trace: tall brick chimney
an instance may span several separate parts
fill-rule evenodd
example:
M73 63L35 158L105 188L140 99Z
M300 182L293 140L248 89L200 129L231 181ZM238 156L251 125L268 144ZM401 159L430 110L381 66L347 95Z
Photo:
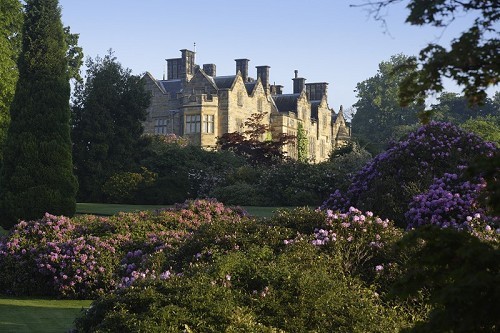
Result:
M248 59L235 59L236 63L236 74L237 74L239 70L241 74L244 82L247 82L248 80L248 64L250 60Z

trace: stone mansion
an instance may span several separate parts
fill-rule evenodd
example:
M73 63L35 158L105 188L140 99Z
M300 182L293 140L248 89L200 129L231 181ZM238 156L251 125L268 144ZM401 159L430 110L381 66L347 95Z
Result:
M172 133L187 138L189 142L207 149L215 149L218 136L232 132L242 132L246 129L244 123L254 113L267 113L263 122L271 127L267 138L276 136L282 133L296 135L300 124L307 136L308 148L308 155L311 161L316 162L327 160L332 149L346 143L350 138L350 129L346 124L341 106L337 114L327 104L327 82L305 83L306 79L299 77L297 70L293 79L293 94L282 94L282 85L270 84L269 66L256 66L256 79L249 76L249 59L236 59L235 75L217 76L215 64L205 64L201 67L195 64L195 52L183 48L180 58L167 59L167 76L160 80L154 78L150 73L146 73L143 79L147 90L151 93L151 104L147 111L147 119L144 123L145 133L152 134L167 134ZM285 149L286 155L297 159L297 144L290 144Z

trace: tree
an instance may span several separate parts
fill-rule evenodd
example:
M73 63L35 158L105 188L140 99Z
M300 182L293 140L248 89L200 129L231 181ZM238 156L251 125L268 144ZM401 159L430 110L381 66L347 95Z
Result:
M356 88L358 101L353 105L357 110L352 120L353 136L372 153L378 153L385 149L388 143L392 140L398 139L405 134L414 128L417 122L417 114L423 107L415 102L407 107L400 107L398 96L400 89L400 84L409 73L409 71L400 71L396 69L408 60L407 56L399 54L391 57L389 61L385 61L379 64L379 68L376 75L362 82L358 83Z
M462 124L471 118L491 116L500 116L500 107L496 104L494 99L486 98L482 105L475 105L469 106L465 97L455 93L444 92L439 96L437 104L431 105L430 116L433 120L440 121L450 122L458 125Z
M0 220L3 226L9 228L19 219L31 219L40 218L45 211L54 214L73 215L76 207L75 197L77 189L77 183L73 170L69 121L70 115L69 103L70 93L68 66L66 55L67 49L58 0L28 0L25 7L26 13L23 28L22 51L18 62L19 78L10 111L11 120L4 150L4 162L0 177Z
M142 122L146 117L146 110L150 102L150 94L144 90L144 86L139 76L132 75L130 69L124 69L110 51L104 58L88 59L86 63L87 69L86 82L76 83L72 111L72 137L74 144L73 150L76 172L80 184L79 199L83 200L102 201L102 185L116 173L138 171L141 148L141 138L143 131Z
M463 92L469 104L482 104L487 96L486 92L487 88L498 84L500 76L499 56L500 52L500 41L497 37L500 5L497 0L470 0L466 1L452 0L409 0L407 6L409 13L406 22L412 25L429 25L444 28L450 25L456 18L465 14L476 15L474 22L470 28L452 41L449 49L431 42L420 51L419 57L411 57L407 59L405 67L413 70L409 76L403 80L400 95L402 105L408 105L415 100L422 100L428 93L443 91L442 77L450 78L463 87ZM386 0L376 1L368 0L364 4L356 6L368 6L375 19L384 22L384 9L389 6L403 2L403 0Z
M499 148L500 146L500 116L493 116L489 115L485 117L480 117L472 118L463 123L461 126L464 130L475 133L476 134L486 141L495 142Z
M266 113L255 113L244 123L248 129L242 133L238 132L226 133L217 139L217 146L222 150L228 150L233 152L238 155L245 157L251 164L274 164L286 160L283 148L294 140L297 137L290 135L281 133L278 137L271 140L267 140L261 141L261 137L269 131L269 126L261 123Z
M10 120L9 110L15 91L16 83L18 78L17 59L21 49L21 34L23 18L22 4L17 0L0 0L0 169L2 158L2 149Z

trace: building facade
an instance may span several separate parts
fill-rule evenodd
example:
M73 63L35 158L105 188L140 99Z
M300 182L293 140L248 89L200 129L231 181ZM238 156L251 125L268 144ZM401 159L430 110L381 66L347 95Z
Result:
M217 138L225 133L246 131L244 123L253 113L266 113L263 122L270 127L269 137L276 137L281 133L296 135L300 126L306 134L308 143L308 157L313 163L327 160L332 150L350 140L350 129L346 124L341 106L338 114L327 105L327 82L305 83L306 79L298 77L297 70L293 79L293 94L282 94L282 85L270 84L270 66L256 66L256 80L248 75L249 59L236 59L235 74L227 76L217 76L215 64L195 65L195 52L184 49L181 53L181 58L167 59L166 77L161 80L154 78L150 73L146 73L143 79L147 90L151 93L151 104L147 111L147 119L144 123L145 134L174 134L187 138L189 142L207 149L216 149ZM284 148L287 155L297 159L297 144L291 144Z

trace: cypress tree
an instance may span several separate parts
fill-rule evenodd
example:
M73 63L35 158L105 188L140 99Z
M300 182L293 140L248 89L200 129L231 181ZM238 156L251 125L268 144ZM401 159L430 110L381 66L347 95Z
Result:
M20 219L32 219L39 218L46 212L71 216L75 213L77 182L73 172L70 132L70 109L69 105L70 91L68 64L66 56L67 49L58 0L26 0L25 19L23 30L22 51L18 62L19 76L13 101L10 110L11 122L9 126L4 152L4 163L0 175L0 222L4 228L10 228Z

